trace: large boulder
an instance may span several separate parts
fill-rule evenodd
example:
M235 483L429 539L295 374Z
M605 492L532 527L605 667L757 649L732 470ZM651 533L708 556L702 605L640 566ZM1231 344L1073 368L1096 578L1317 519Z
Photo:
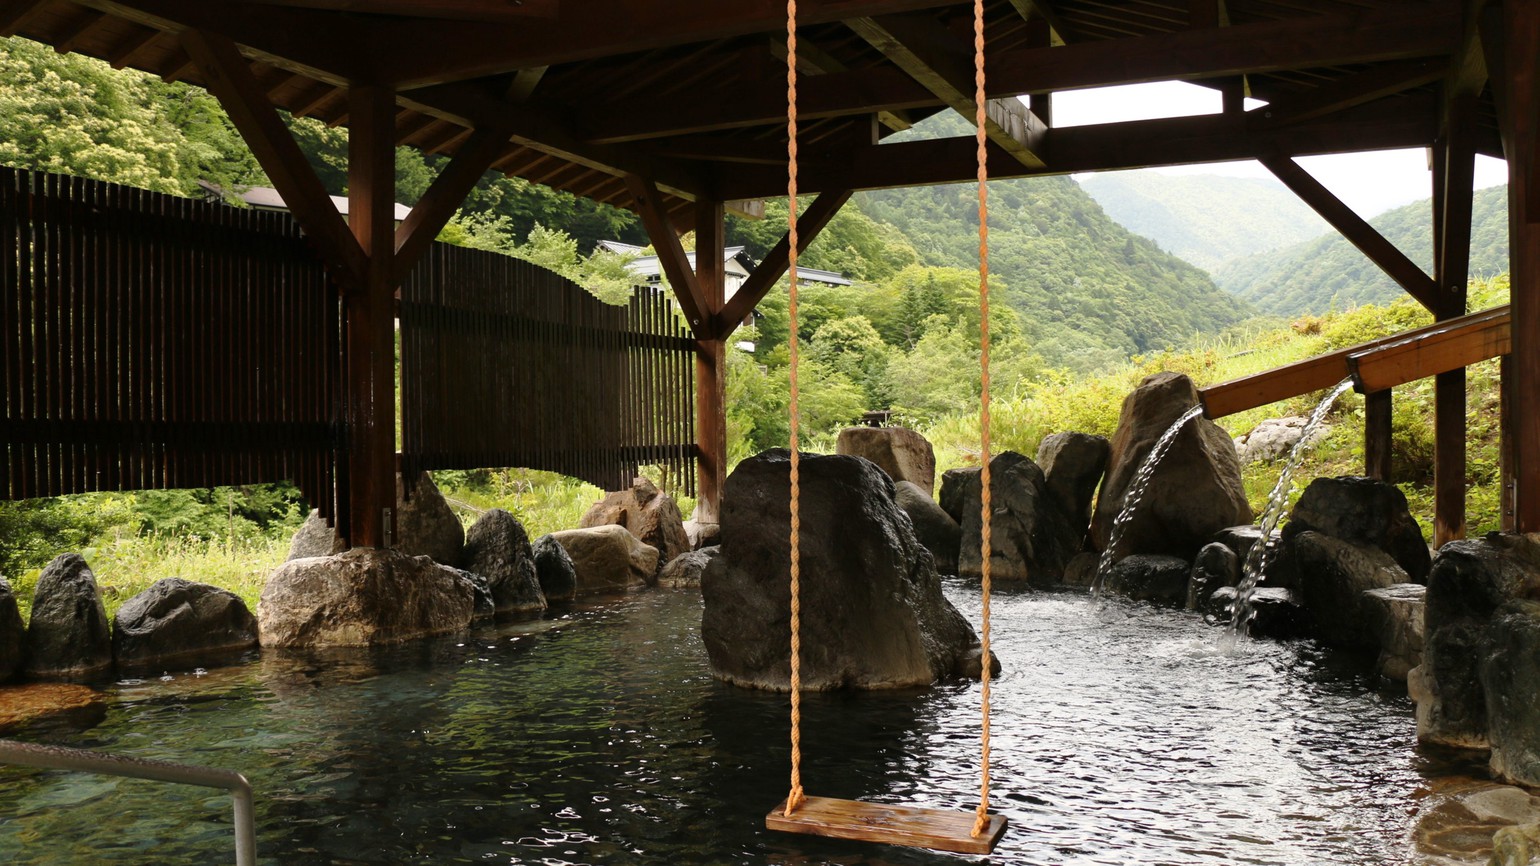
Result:
M1540 600L1516 599L1506 603L1495 612L1483 638L1479 672L1486 699L1491 770L1498 778L1533 787L1540 787L1540 619Z
M963 521L968 489L972 485L976 485L977 468L960 468L944 471L937 501L941 508L960 525Z
M677 557L662 569L658 578L658 586L672 588L699 588L704 570L720 552L720 547L708 547L700 550L687 552Z
M934 491L935 459L931 443L920 434L910 429L899 427L852 427L841 430L836 441L836 454L862 457L876 464L894 481L910 481L932 496Z
M580 528L616 525L624 527L643 544L658 550L660 567L693 547L677 505L672 497L662 492L648 478L636 477L630 489L607 494L604 499L590 507L580 520Z
M167 578L158 581L126 602L113 617L112 652L120 668L146 667L166 663L209 665L258 646L258 622L239 596L227 590L178 578Z
M1253 520L1240 475L1240 466L1231 438L1217 425L1199 416L1184 425L1155 469L1148 488L1124 529L1114 560L1133 553L1164 554L1190 560L1217 531ZM1091 536L1097 550L1106 550L1114 521L1123 508L1136 472L1161 436L1178 419L1197 404L1197 391L1190 379L1183 374L1161 373L1149 376L1125 399L1093 516Z
M463 526L427 472L419 472L408 487L401 473L396 474L396 507L392 543L394 548L411 556L427 556L440 564L453 566L459 564L465 536Z
M654 582L657 574L659 554L657 549L643 543L620 525L606 525L589 528L582 528L551 533L551 537L565 549L573 565L575 574L575 591L577 595L622 592L648 585Z
M473 618L474 590L456 571L425 556L410 556L400 551L356 548L334 556L299 559L283 564L269 577L258 604L261 643L267 647L322 647L383 645L465 629Z
M467 532L462 557L465 569L485 578L491 592L495 613L520 613L544 610L548 604L541 590L531 543L522 524L508 511L494 508L483 514Z
M1285 542L1288 560L1297 568L1300 600L1315 622L1318 638L1329 646L1377 651L1380 642L1370 610L1364 599L1365 592L1409 582L1407 574L1383 550L1307 530L1287 536Z
M1084 529L1077 529L1061 509L1058 500L1049 493L1043 473L1031 459L1008 450L991 459L991 545L992 579L1004 581L1026 581L1038 586L1058 584L1063 580L1067 565L1080 549ZM973 576L982 574L981 472L969 469L962 491L962 538L958 574Z
M977 639L971 627L944 597L932 557L923 549L896 503L892 480L870 462L846 456L805 455L801 462L801 536L802 686L809 690L898 688L925 685L958 672ZM789 689L789 452L776 448L741 462L724 485L722 553L710 562L702 578L704 605L702 632L714 676L737 685L781 691Z
M1264 420L1249 432L1233 440L1240 463L1276 460L1289 454L1304 436L1306 426L1309 420L1307 416L1287 416L1287 417ZM1310 434L1308 446L1324 439L1330 432L1329 426L1320 423Z
M1332 478L1317 478L1309 484L1292 510L1283 534L1285 539L1300 532L1313 531L1347 541L1378 548L1390 556L1409 576L1410 582L1425 583L1431 566L1431 557L1420 527L1411 514L1404 494L1394 484L1363 477L1343 476Z
M18 602L8 581L0 576L0 683L6 682L14 676L22 667L25 642L25 624L20 614Z
M1043 472L1048 490L1072 524L1085 530L1089 527L1096 490L1105 472L1111 450L1110 443L1105 437L1077 432L1062 432L1047 436L1040 442L1035 461Z
M24 667L25 675L39 679L90 680L109 673L113 664L109 623L93 573L79 554L67 553L57 557L44 568L35 586L30 624L27 632Z
M1187 599L1191 565L1188 561L1171 556L1135 554L1122 559L1109 568L1105 580L1105 587L1110 592L1137 600L1178 607L1184 606Z
M1308 635L1311 631L1309 614L1299 603L1294 593L1288 589L1280 587L1256 587L1248 599L1247 617L1243 627L1244 632L1255 638L1290 640ZM1238 602L1239 590L1234 586L1218 588L1202 605L1208 622L1227 626L1234 621L1235 606Z
M1185 606L1187 610L1200 610L1215 591L1223 587L1234 587L1240 582L1242 564L1240 558L1231 548L1222 543L1215 542L1204 546L1193 561L1188 578L1188 588Z
M1380 648L1377 667L1381 674L1389 679L1405 682L1411 670L1421 664L1424 644L1424 617L1426 586L1407 583L1367 591L1364 595L1364 605L1371 631L1376 635Z
M945 574L957 574L959 553L962 531L958 523L938 505L924 489L909 481L897 481L895 485L895 499L900 508L908 515L912 523L916 537L934 558L938 572Z
M1491 534L1479 540L1450 541L1441 547L1429 574L1425 613L1425 640L1423 664L1409 675L1408 687L1417 703L1418 735L1422 742L1448 746L1483 749L1489 747L1487 706L1489 702L1479 673L1486 644L1486 632L1498 610L1511 599L1540 599L1540 535Z
M328 556L343 552L347 546L332 525L322 518L318 510L312 510L292 539L287 559L290 560L320 556Z
M532 545L533 557L541 590L547 601L569 601L576 597L577 578L574 564L566 549L548 533L536 539Z

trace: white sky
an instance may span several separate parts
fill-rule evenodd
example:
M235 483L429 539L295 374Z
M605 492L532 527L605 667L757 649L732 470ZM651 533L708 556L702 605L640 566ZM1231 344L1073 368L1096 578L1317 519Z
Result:
M1298 163L1363 217L1368 218L1395 207L1431 197L1431 179L1425 148L1367 153L1299 158ZM1215 90L1178 81L1054 93L1053 116L1056 127L1217 113L1221 111L1221 95ZM1253 161L1148 169L1163 174L1208 174L1275 179L1267 169ZM1508 175L1504 161L1477 155L1475 187L1479 189L1505 183ZM1264 103L1247 99L1247 108Z

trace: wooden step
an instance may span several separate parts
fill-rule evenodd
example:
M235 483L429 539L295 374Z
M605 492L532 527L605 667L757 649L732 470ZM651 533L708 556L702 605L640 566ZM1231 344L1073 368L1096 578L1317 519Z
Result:
M993 814L984 832L977 837L970 835L976 819L975 813L817 797L807 797L801 806L789 817L784 814L785 799L766 816L766 828L780 831L915 847L969 854L988 854L993 850L1006 829L1007 820L1003 815Z

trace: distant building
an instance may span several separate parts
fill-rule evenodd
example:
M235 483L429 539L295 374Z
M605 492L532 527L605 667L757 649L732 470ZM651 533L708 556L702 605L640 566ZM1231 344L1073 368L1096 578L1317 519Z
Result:
M288 212L286 203L276 189L265 187L251 187L243 190L228 191L253 209ZM212 183L200 180L197 184L205 190L208 197L217 200L224 200L227 191ZM349 214L348 198L341 196L329 196L341 215L346 219ZM412 208L399 202L394 204L394 219L399 225L410 213Z
M614 253L636 256L626 267L641 279L638 285L658 286L663 280L661 264L657 255L641 255L645 247L606 240L598 242L598 248ZM749 276L752 262L745 253L743 245L724 248L724 300L731 299ZM797 273L799 282L838 286L852 286L852 281L837 273L798 266ZM753 351L755 345L749 341L738 341L735 346L745 351ZM695 253L692 251L685 253L691 268L695 268ZM752 319L759 314L754 310L744 324L752 324Z

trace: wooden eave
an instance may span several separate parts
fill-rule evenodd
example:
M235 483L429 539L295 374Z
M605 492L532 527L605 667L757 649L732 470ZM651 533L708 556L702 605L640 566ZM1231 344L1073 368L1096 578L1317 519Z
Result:
M398 142L452 156L476 126L511 130L496 170L634 210L626 176L647 176L676 226L690 225L693 200L772 197L784 189L784 5L774 0L676 0L537 0L523 13L505 3L458 0L442 5L381 0L0 0L0 30L174 80L202 83L179 38L183 30L206 30L236 42L269 101L285 111L347 126L348 81L396 82ZM1447 66L1461 28L1465 0L1217 0L1222 16L1190 0L989 0L986 13L991 98L1149 80L1177 79L1226 88L1243 76L1249 93L1268 100L1299 102L1362 86L1373 98L1273 129L1259 116L1068 130L1050 128L1032 141L1042 165L1021 162L996 145L999 175L1051 174L1187 162L1428 145L1436 135L1437 82L1414 74L1400 91L1372 85L1420 63ZM900 147L879 142L913 121L956 108L856 32L855 21L902 20L934 59L972 63L956 48L971 43L971 4L954 0L804 0L800 91L803 173L813 189L897 186L967 179L971 145L911 142ZM1480 150L1500 153L1490 96L1484 95L1474 111Z

